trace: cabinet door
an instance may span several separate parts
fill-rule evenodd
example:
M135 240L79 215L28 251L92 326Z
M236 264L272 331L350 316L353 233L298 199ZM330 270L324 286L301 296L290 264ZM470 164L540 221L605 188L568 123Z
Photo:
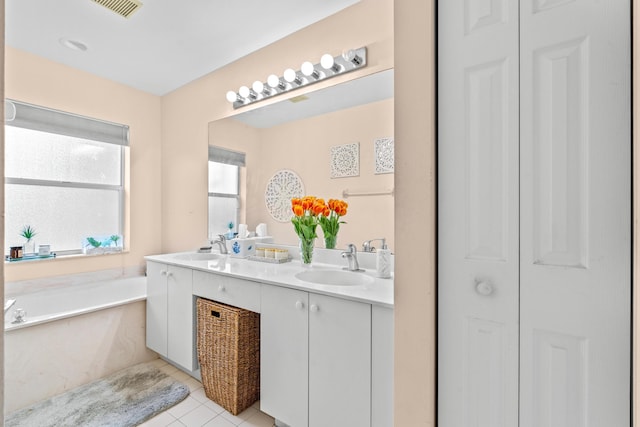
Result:
M372 306L372 408L371 408L372 420L371 427L393 427L393 350L394 342L393 337L394 319L393 309L377 306Z
M310 294L309 302L309 427L369 427L371 422L371 305L320 295Z
M171 266L168 270L167 275L167 284L168 304L167 308L168 318L168 325L167 327L168 335L167 358L192 372L196 366L195 357L195 340L194 319L193 314L194 312L192 290L192 269Z
M166 265L148 261L147 264L147 287L146 310L146 343L147 347L163 356L167 357L167 285L166 276L168 267Z
M308 341L308 293L269 285L262 285L261 315L261 410L267 413L290 426L301 427L308 427L308 358L309 354ZM327 406L327 410L334 409Z

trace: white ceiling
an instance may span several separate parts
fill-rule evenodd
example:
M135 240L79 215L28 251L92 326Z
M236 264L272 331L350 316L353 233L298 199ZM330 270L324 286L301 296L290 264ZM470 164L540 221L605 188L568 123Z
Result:
M163 95L208 73L358 2L358 0L142 0L143 6L128 19L122 17L90 0L6 0L6 44L12 47L157 95ZM89 46L86 52L72 50L59 44L61 38L76 40Z

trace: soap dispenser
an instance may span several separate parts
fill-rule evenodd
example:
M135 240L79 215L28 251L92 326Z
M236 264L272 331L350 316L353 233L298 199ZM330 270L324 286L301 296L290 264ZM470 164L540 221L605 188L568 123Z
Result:
M376 264L377 276L380 278L391 278L391 252L388 248L386 244L385 239L382 239L382 243L380 248L376 250Z

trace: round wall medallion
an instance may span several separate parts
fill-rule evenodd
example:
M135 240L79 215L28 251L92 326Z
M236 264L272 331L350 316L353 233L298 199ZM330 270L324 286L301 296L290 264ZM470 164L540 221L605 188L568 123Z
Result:
M265 192L265 201L267 209L272 217L279 222L288 222L293 215L291 207L291 198L300 198L304 196L304 186L300 177L294 172L290 170L280 170L273 175L268 181Z

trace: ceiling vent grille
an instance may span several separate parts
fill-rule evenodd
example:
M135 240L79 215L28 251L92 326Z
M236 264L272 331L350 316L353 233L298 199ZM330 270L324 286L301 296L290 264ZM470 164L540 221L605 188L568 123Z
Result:
M141 7L142 7L142 3L136 0L92 0L96 3L101 5L126 18L128 18Z

